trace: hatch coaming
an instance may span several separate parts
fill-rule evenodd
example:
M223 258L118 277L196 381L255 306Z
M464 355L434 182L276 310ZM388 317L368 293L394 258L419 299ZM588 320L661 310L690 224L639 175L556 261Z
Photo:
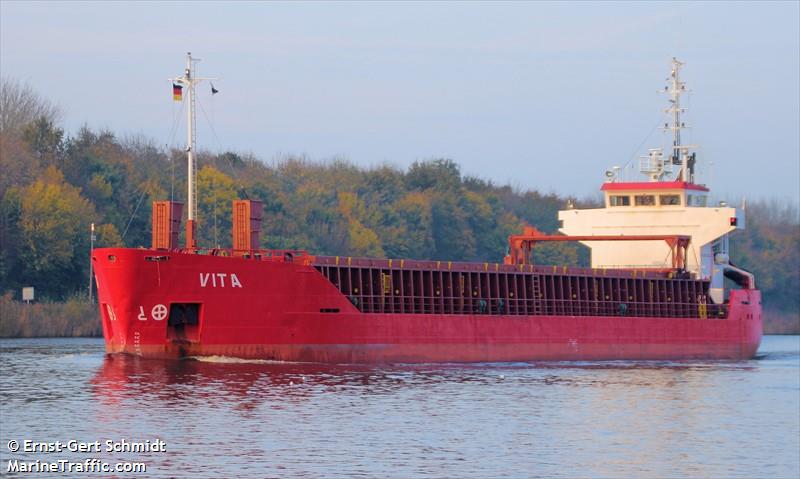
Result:
M663 318L728 318L727 305L713 303L709 297L709 281L698 280L685 273L632 270L596 270L592 269L480 263L462 263L377 260L360 258L318 257L314 267L361 312L370 314L560 316L629 316Z

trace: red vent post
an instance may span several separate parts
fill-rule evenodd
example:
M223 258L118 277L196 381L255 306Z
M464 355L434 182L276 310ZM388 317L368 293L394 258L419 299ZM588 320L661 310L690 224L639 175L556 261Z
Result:
M166 249L170 250L178 248L178 240L182 215L183 203L171 201L154 201L152 207L152 240L151 244L153 249Z
M244 254L252 250L259 249L259 239L262 211L262 202L255 200L234 200L232 208L232 229L234 254Z

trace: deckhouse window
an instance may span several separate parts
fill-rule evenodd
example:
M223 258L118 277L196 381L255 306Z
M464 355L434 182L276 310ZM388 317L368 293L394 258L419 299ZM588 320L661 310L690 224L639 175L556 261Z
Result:
M609 203L611 207L622 206L630 206L630 196L614 195L609 196Z
M655 195L635 195L635 206L651 206L655 205Z
M661 205L681 205L681 199L680 195L660 195L659 200Z
M691 206L703 207L707 206L707 197L704 195L688 195L688 205Z

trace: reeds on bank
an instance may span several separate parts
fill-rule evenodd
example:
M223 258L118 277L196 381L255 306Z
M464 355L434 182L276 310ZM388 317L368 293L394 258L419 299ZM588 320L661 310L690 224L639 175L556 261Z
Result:
M97 305L89 302L86 297L74 296L63 302L35 302L30 304L13 300L11 294L0 296L0 338L52 337L93 337L102 336L101 323L99 319Z

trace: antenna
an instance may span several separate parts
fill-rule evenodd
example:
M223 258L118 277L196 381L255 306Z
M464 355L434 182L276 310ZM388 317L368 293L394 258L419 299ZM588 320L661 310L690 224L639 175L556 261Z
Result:
M196 139L195 85L206 80L214 80L218 78L204 78L194 77L192 72L194 64L202 60L192 57L190 52L186 53L186 66L183 76L169 79L175 83L187 88L187 144L186 148L188 169L187 182L187 192L188 214L186 229L186 248L191 249L196 248L197 188L196 173L197 167L195 153Z

